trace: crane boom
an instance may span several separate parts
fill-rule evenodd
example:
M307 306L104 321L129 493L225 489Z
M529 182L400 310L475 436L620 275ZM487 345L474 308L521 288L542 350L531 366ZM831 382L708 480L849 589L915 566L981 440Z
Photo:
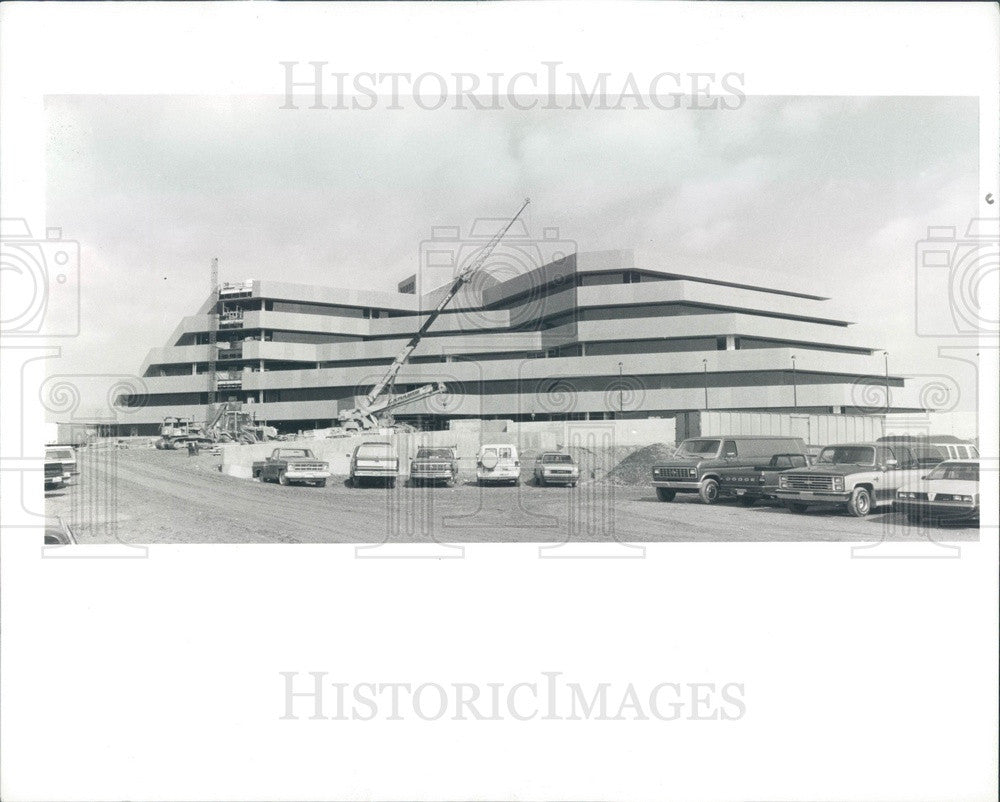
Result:
M370 423L375 412L384 410L381 405L376 405L377 400L394 381L400 371L436 319L457 294L462 287L487 260L530 202L530 198L526 198L517 212L504 227L487 242L472 262L459 273L447 291L416 332L401 350L383 376L368 392L361 407L341 412L339 416L342 422L357 422L363 426ZM420 397L446 391L444 384L428 385L433 388L433 392L420 394ZM416 399L406 398L406 402Z
M464 269L458 275L447 292L425 320L419 329L399 353L383 378L372 387L365 399L368 405L372 404L395 378L432 324L476 270L482 266L530 202L527 197L515 216L483 247L479 255Z

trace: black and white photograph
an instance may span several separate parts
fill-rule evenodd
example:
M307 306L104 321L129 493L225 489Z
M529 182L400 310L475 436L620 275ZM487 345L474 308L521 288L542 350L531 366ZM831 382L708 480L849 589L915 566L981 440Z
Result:
M3 3L1 7L2 159L3 554L2 793L3 799L995 799L997 758L997 391L1000 348L1000 186L997 182L998 15L993 4L484 3Z

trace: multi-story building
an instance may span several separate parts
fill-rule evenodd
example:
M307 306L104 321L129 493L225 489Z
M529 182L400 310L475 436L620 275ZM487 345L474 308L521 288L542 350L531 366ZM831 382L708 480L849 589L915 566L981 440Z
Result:
M400 374L392 391L399 394L430 382L445 382L449 391L397 409L395 418L434 429L455 418L507 418L517 420L571 420L661 416L702 409L855 414L916 411L920 405L905 401L904 378L883 374L875 345L857 340L849 323L828 310L829 300L809 293L689 275L667 266L636 263L630 250L574 254L508 276L485 267L438 318ZM243 401L258 417L284 431L327 427L378 379L445 290L454 265L402 280L396 292L337 288L263 280L223 286L177 326L165 347L150 350L141 368L146 394L130 398L129 425L153 434L165 415L181 415L206 420L212 401Z

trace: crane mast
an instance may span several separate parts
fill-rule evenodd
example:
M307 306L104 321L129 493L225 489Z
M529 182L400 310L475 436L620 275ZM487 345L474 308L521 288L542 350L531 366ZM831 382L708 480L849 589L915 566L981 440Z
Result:
M530 203L530 198L526 198L517 212L504 227L487 242L473 261L458 274L448 290L424 321L418 330L401 350L382 378L370 389L361 407L342 412L339 417L343 423L354 423L365 428L372 425L373 414L392 406L398 406L395 402L385 405L376 403L380 397L393 382L398 374L433 323L462 287L487 260L500 242ZM405 394L399 398L400 402L406 402L446 391L445 384L436 383Z

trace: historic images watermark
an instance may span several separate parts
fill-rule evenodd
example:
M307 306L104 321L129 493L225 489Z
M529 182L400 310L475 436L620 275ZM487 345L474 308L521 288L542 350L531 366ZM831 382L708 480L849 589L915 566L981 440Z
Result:
M538 678L516 682L338 682L326 671L279 672L282 703L280 720L385 721L419 720L486 721L638 721L642 720L737 721L746 715L745 685L737 682L661 682L653 684L609 682L583 683L564 680L561 671L542 671Z
M338 72L325 61L281 61L284 95L282 109L345 110L366 111L381 105L392 111L411 106L430 111L444 109L487 111L509 108L523 111L569 109L616 110L737 110L746 100L744 73L684 72L664 71L650 75L599 73L591 75L561 70L563 63L558 61L542 61L537 70L512 73L492 72L481 74L469 72ZM310 94L313 101L307 105L305 100Z

